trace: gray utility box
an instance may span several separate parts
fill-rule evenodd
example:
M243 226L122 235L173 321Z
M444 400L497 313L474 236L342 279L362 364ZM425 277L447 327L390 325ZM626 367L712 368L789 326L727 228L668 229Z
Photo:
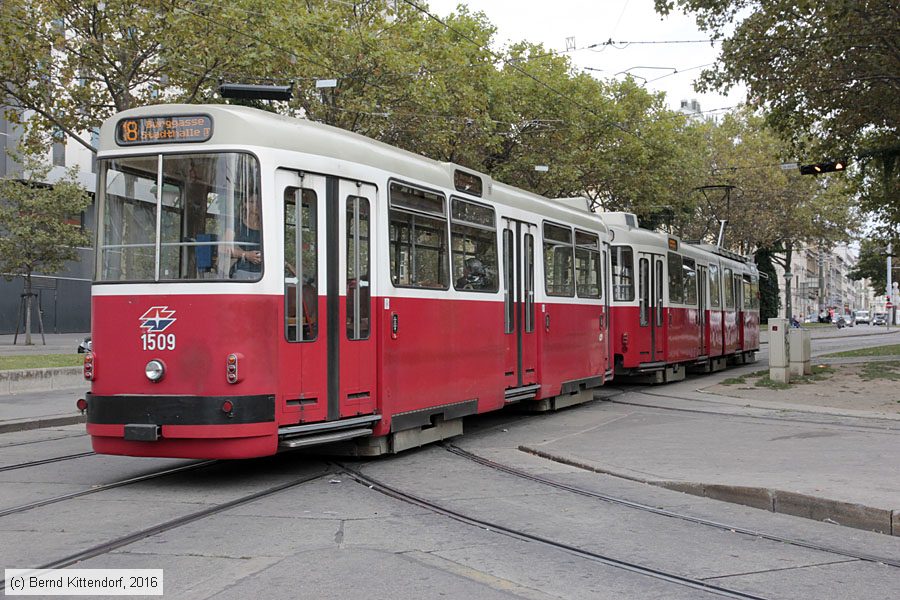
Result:
M788 334L789 328L789 320L780 318L776 319L771 318L768 320L769 328L769 375L771 380L783 383L789 383L790 378L789 363L790 342Z
M789 331L789 362L790 372L792 376L802 376L812 374L811 361L811 342L810 331L797 328Z

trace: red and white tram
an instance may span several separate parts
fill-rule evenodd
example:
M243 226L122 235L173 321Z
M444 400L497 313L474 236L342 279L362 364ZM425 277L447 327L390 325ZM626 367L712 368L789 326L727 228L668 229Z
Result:
M93 352L86 357L85 376L93 388L87 398L87 429L96 452L144 456L240 458L272 454L280 449L353 439L360 454L391 452L461 433L461 417L521 402L547 409L587 400L611 373L607 305L607 229L600 217L570 202L556 202L492 181L489 177L452 164L433 161L339 129L243 107L170 105L129 110L108 120L100 130L97 259L92 298ZM650 355L650 363L669 360L677 345L660 341L679 325L668 323L656 335L665 356ZM626 357L641 359L636 331ZM646 249L633 246L634 259L639 261ZM694 361L697 347L678 359ZM686 320L667 307L666 318Z
M612 286L611 311L612 356L617 374L638 376L653 382L665 382L683 379L687 369L703 372L717 371L725 368L727 361L740 364L754 361L759 345L758 273L756 267L745 258L717 247L685 243L676 237L640 228L635 215L626 213L606 213L603 218L609 229Z

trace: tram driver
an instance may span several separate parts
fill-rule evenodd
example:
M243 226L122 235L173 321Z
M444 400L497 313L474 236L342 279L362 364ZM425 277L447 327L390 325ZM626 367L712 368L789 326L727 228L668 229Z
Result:
M256 280L260 278L262 270L261 232L260 206L258 192L252 191L243 203L232 227L225 229L223 246L226 256L230 255L236 261L231 265L228 278L242 280Z

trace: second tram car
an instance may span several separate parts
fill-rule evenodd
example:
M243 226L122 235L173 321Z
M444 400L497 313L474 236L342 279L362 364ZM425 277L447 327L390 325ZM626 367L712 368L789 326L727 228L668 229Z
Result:
M684 243L677 237L640 228L636 215L625 213L607 213L602 216L609 228L612 284L611 315L612 360L618 375L633 375L657 383L683 379L687 370L706 372L724 369L728 361L740 364L754 361L759 344L758 270L745 258L714 246Z
M244 458L271 454L284 449L351 439L360 455L391 452L461 433L461 417L521 402L545 410L587 400L611 373L607 228L600 217L569 202L556 202L491 180L487 175L432 160L332 127L237 106L165 105L129 110L106 121L100 133L96 275L92 293L93 352L86 356L84 372L92 388L86 399L87 429L97 453L204 458Z

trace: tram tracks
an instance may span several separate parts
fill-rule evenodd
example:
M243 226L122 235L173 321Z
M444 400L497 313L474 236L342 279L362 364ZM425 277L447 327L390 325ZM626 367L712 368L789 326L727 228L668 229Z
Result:
M0 444L0 449L43 443L48 443L56 441L73 439L81 437L86 437L87 433L77 433L77 434L46 438L4 444Z
M442 445L450 453L475 463L527 480L575 494L630 508L721 530L827 553L848 558L900 568L900 559L893 558L852 551L798 539L778 535L681 513L653 506L555 481L476 455L451 444Z
M0 510L0 518L10 515L24 512L52 504L134 484L210 466L219 461L209 460L172 468L156 472L99 485L83 490L66 494Z
M341 464L341 467L347 475L358 483L392 498L446 517L465 524L501 534L519 540L536 543L549 548L562 551L580 558L666 582L725 597L746 600L768 600L764 597L732 589L702 580L655 568L591 551L490 521L468 515L432 501L401 490L386 484L357 470Z
M120 548L158 534L166 532L215 515L318 479L331 473L330 469L322 469L313 473L309 473L282 483L195 511L115 538L39 565L35 569L61 569L85 560L106 554ZM5 590L6 584L5 579L0 581L0 590ZM199 464L187 466L197 468ZM182 471L188 467L181 467Z
M826 415L833 417L833 421L826 419L801 418L807 415L818 414L805 411L799 408L790 410L793 414L777 416L746 414L672 406L617 399L622 394L602 399L612 404L635 407L687 413L772 421L783 423L801 423L814 425L831 426L864 430L878 433L894 435L900 430L900 422L893 420L884 420L884 425L870 425L844 422L838 420L859 419L856 417L836 414ZM676 395L650 392L645 389L633 389L625 393L636 393L657 398L701 402L744 409L745 405L736 405ZM756 409L775 411L780 409L757 406L751 406Z
M32 461L4 466L0 466L0 472L4 472L14 470L33 467L86 457L94 455L96 454L92 451L85 452L67 455Z

